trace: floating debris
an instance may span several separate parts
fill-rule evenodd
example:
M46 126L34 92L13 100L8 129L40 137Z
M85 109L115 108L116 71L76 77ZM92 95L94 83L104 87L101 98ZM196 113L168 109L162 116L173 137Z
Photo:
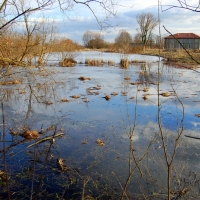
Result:
M62 98L61 101L62 102L69 102L70 100L66 98Z
M78 79L82 81L89 80L93 80L91 78L87 78L87 77L82 76L78 78Z
M200 117L200 114L195 114L195 116Z
M86 144L88 144L88 140L86 139L81 141L81 145Z
M127 92L121 92L122 96L127 96Z
M64 163L64 159L60 158L57 159L57 164L58 168L59 168L63 171L69 171L70 169L66 167L66 165Z
M102 98L105 98L107 101L111 99L112 98L108 95L107 95Z
M76 94L69 97L74 98L76 99L81 97L80 96Z
M141 82L132 82L129 84L134 85L144 84Z
M105 142L103 140L99 139L97 139L96 142L97 145L100 146L105 146Z
M143 97L144 100L148 100L148 95L146 93Z
M23 136L24 138L29 140L34 139L38 139L39 137L39 133L35 130L27 130L22 134L22 138Z
M160 95L164 97L168 97L172 95L168 92L163 92L165 93L160 93Z
M0 181L6 181L6 173L1 170L0 171Z
M23 91L19 91L19 94L25 94L26 92L22 90Z
M114 96L118 95L118 93L114 92L113 92L110 94Z
M137 82L132 82L129 84L133 85L137 85Z
M127 80L130 80L130 77L126 77L123 79Z
M145 87L143 90L143 92L148 92L149 89Z
M88 95L99 95L99 92L97 91L93 91L96 90L100 90L101 88L101 86L99 85L96 86L88 88L86 88L86 91Z
M88 103L89 101L89 99L88 98L84 98L82 99L83 101L84 102Z
M47 101L43 102L47 105L49 105L53 104L53 103L49 101Z

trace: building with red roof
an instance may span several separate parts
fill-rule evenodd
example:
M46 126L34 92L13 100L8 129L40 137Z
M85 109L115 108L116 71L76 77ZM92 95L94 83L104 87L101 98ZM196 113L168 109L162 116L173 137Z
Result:
M200 49L200 36L197 35L193 33L177 33L173 35L170 35L164 38L165 42L164 45L165 49L182 49L183 47L187 49Z

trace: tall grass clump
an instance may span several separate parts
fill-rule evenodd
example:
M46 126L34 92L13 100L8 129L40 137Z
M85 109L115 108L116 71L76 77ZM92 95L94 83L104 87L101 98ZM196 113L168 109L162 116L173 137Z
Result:
M88 66L101 66L105 63L103 59L92 59L86 58L85 60L85 64Z
M120 60L120 64L121 68L126 69L128 69L129 65L129 60L127 58L123 58Z

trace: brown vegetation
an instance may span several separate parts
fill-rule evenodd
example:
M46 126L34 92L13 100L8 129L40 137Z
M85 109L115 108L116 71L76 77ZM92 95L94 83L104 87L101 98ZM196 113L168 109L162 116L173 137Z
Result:
M85 64L88 66L102 66L105 62L101 59L88 59L88 57L85 61Z
M107 101L111 99L110 95L107 95L102 98L105 98Z
M62 98L61 101L62 102L69 102L70 100L66 98Z
M82 76L78 78L78 79L82 81L89 80L93 80L91 78L87 78L87 77Z
M148 100L148 95L146 93L144 96L143 94L143 99L146 100Z
M168 97L172 95L168 92L163 92L165 93L160 93L160 95L164 97Z
M129 62L127 58L124 58L120 60L120 64L121 68L126 69L128 69L129 65Z
M114 96L118 95L118 93L114 92L113 92L110 94Z
M34 139L38 139L39 137L39 133L35 130L27 130L22 134L22 138L23 137L28 140Z
M78 99L76 98L80 98L80 96L76 94L74 95L72 95L71 98Z
M188 67L189 68L190 68L192 64L193 66L199 64L197 63L198 61L200 64L200 51L198 50L188 50L188 51L194 59L197 61L196 63L187 53L185 50L179 49L175 49L173 50L162 50L160 51L160 55L163 57L165 62L167 63L171 63L178 64L178 66ZM144 51L146 52L137 52L139 53L147 55L153 55L158 56L159 54L159 49L148 49Z
M130 63L134 64L138 64L145 63L147 62L144 60L131 60Z
M69 171L70 169L66 167L66 165L64 163L64 159L60 158L58 158L57 161L57 165L60 170L65 171Z
M60 66L63 67L74 67L75 66L77 62L72 58L64 58L64 60L60 62L59 63Z
M97 139L96 142L97 146L105 146L105 142L101 139Z
M0 82L0 85L7 85L20 84L20 81L16 79L17 80L11 81L6 81Z

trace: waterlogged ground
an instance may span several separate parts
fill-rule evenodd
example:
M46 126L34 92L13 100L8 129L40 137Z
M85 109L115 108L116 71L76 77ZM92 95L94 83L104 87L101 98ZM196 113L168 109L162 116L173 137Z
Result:
M167 189L167 168L161 134L158 124L159 117L169 160L172 156L175 147L176 151L171 170L171 194L173 199L198 199L199 195L200 143L199 137L200 119L195 115L200 113L200 84L199 73L191 70L165 65L156 57L151 56L129 55L128 59L137 60L145 60L147 64L131 64L127 70L119 68L120 54L89 52L78 53L76 58L78 62L84 63L85 58L102 59L106 61L111 60L115 62L114 66L105 65L100 67L86 66L80 63L71 68L63 68L56 66L46 67L41 70L34 68L27 72L23 69L15 69L18 73L17 77L22 80L21 84L1 86L1 95L3 99L4 116L5 120L6 144L6 154L3 153L3 143L1 143L1 164L0 168L3 172L5 167L4 156L6 157L11 194L15 198L29 199L31 195L37 195L38 199L54 199L58 198L73 199L130 199L166 199ZM37 140L25 140L19 135L26 129L41 131ZM30 147L28 146L47 136L64 133L63 137L55 137L55 143L49 140ZM57 162L60 157L64 160L67 170L59 169ZM168 92L171 96L165 97L160 95L158 99L158 77L160 77L160 93ZM2 198L6 198L6 189L4 182L1 190ZM89 79L83 81L78 78L82 76ZM180 133L179 143L175 146L174 145L178 138ZM55 54L50 63L55 63ZM3 141L3 131L1 131L1 140ZM9 134L13 131L18 132L17 134ZM97 144L100 139L102 146ZM111 98L106 101L106 96Z

